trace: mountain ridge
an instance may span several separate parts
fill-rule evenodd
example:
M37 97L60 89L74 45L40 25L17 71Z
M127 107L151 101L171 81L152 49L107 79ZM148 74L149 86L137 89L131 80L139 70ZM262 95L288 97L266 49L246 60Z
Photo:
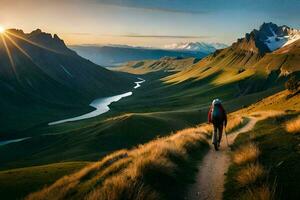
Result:
M73 45L69 47L76 51L80 55L85 58L90 60L95 63L103 66L110 67L121 65L127 62L134 61L149 60L160 59L164 57L178 57L187 58L189 57L202 58L208 55L208 53L205 53L196 51L174 50L161 49L157 48L139 47L124 46L112 45L106 45L102 46L96 45L89 45L85 46L79 45Z
M90 102L96 98L114 95L129 91L134 85L134 78L127 75L110 71L91 62L81 57L74 51L68 48L63 41L58 36L43 32L39 29L27 34L20 30L14 29L10 29L1 34L2 40L0 38L0 87L1 91L0 95L1 99L1 106L3 113L7 113L7 118L10 114L14 116L12 111L19 107L27 110L23 113L31 115L29 107L39 107L39 109L30 109L34 112L41 112L42 110L57 109L64 113L70 112L63 107L83 108L87 109Z
M164 46L165 49L178 50L195 51L197 51L210 54L211 53L215 52L218 49L222 49L227 47L229 46L223 43L215 43L197 42L183 42L181 43L176 43Z

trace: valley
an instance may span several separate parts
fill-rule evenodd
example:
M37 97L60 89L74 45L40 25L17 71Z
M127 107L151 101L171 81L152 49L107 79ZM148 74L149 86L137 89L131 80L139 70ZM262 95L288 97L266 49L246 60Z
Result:
M272 23L265 23L228 47L219 49L204 57L163 57L131 61L106 69L80 56L76 52L68 48L58 36L45 33L38 29L28 34L20 30L7 30L6 41L0 42L1 72L0 70L1 107L2 111L0 119L2 123L0 135L0 184L5 186L0 193L9 199L23 198L32 193L29 199L39 199L39 195L56 195L57 190L65 187L67 192L58 194L64 199L72 197L76 199L91 198L92 193L91 188L98 188L100 192L107 193L98 187L109 183L117 195L117 187L113 181L115 176L121 180L126 179L120 170L131 173L130 163L137 163L134 167L141 165L130 181L138 184L144 172L148 173L145 182L151 186L148 192L156 198L162 194L170 198L177 196L162 186L155 188L152 183L157 183L156 179L151 179L151 173L158 174L162 173L166 184L172 182L173 178L186 187L191 181L182 177L186 168L192 171L205 153L209 152L207 139L212 132L205 124L209 107L213 99L220 98L232 122L229 132L241 127L242 122L238 116L249 117L256 111L279 110L288 116L290 111L299 115L299 92L292 95L285 91L285 83L293 76L299 78L300 40L295 40L297 31L286 26L278 26ZM179 172L170 178L165 172L147 170L147 165L153 163L156 168L155 156L167 163L162 169L178 165ZM10 196L14 179L6 174L12 174L16 177L26 177L18 186L22 192ZM6 48L8 45L16 60L12 67ZM270 47L272 37L282 39L280 45ZM73 187L82 193L73 192L67 184L78 181ZM144 153L148 156L149 162L140 159L139 155ZM166 158L165 152L172 154L174 149L175 158ZM225 184L225 194L230 197L231 192ZM161 149L154 156L151 147ZM42 189L45 185L52 187L44 193ZM195 159L191 151L201 152ZM28 180L34 180L34 184L27 188ZM63 175L74 174L74 180L68 176ZM168 146L169 139L175 146ZM176 190L181 184L172 186ZM196 175L191 172L189 178ZM127 191L133 188L121 188ZM15 38L14 42L7 38ZM111 158L115 158L112 162L108 162ZM185 131L191 131L189 136ZM229 166L230 171L235 167ZM236 141L230 137L231 142ZM54 177L49 180L50 175Z

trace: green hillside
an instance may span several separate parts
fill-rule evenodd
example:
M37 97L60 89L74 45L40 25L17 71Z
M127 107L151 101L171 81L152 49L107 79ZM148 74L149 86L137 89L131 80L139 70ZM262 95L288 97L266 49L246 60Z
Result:
M79 170L88 164L88 162L67 162L65 163L55 163L48 165L28 167L29 168L22 168L14 169L10 170L0 171L0 194L3 199L19 199L25 196L31 192L42 189L45 186L51 184L66 174L70 174L74 172Z

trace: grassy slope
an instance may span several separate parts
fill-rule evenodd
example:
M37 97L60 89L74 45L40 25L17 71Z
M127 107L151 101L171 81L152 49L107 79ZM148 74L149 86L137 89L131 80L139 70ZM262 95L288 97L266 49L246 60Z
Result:
M50 199L54 196L59 199L64 199L68 198L77 199L92 199L96 196L101 199L144 199L170 199L179 198L178 195L182 194L183 184L190 181L189 176L184 169L190 169L191 175L193 172L193 168L197 165L190 160L192 155L199 157L204 150L207 149L207 144L204 139L205 136L199 132L185 131L172 136L158 139L132 150L123 150L109 155L103 159L88 166L68 177L63 178L47 188L30 196L30 199Z
M197 80L190 79L179 84L167 84L160 79L169 74L168 72L158 72L141 76L147 80L143 86L135 91L134 95L112 105L112 111L102 116L87 120L50 127L43 126L34 128L22 133L16 133L16 136L34 136L33 139L14 144L11 144L0 148L1 166L2 169L61 161L84 160L96 160L108 154L113 151L124 148L128 148L151 140L159 135L165 135L177 130L206 121L206 116L208 104L212 99L217 97L223 99L227 111L233 111L250 104L281 89L282 86L267 89L267 90L246 95L240 95L240 86L247 83L249 77L233 72L236 78L234 82L228 81L222 82L223 77L230 77L231 73L219 71Z
M201 128L190 128L190 129L179 132L171 136L157 139L150 142L135 149L116 152L88 166L68 177L62 178L46 189L40 191L31 195L29 199L39 199L55 197L59 199L64 199L68 198L77 199L92 199L97 198L105 200L130 199L183 199L183 192L185 187L191 180L195 171L196 162L191 158L196 156L199 161L208 146L205 140L205 136Z
M249 142L257 145L259 149L260 153L257 160L248 161L243 164L233 163L230 167L226 182L224 195L225 199L235 199L246 198L244 199L258 198L256 195L262 195L260 198L272 199L272 195L279 199L299 199L300 195L298 188L300 176L299 163L300 154L299 153L299 135L295 134L287 133L285 126L286 122L298 115L300 110L300 98L299 94L291 98L287 98L288 92L284 91L277 94L273 95L246 109L241 110L236 114L245 114L263 110L264 111L273 110L286 111L286 115L268 119L258 122L254 129L250 132L244 133L238 136L233 146L235 150L233 156L241 152L241 147L246 147ZM247 169L248 171L251 163L256 166L260 165L262 166L263 174L259 175L257 178L245 179L245 177L241 178L242 171ZM249 153L243 157L244 161L249 155ZM252 171L252 178L254 176ZM274 192L274 186L275 188L275 195Z
M229 178L227 178L226 189L225 194L224 192L225 199L237 199L242 195L247 195L249 188L258 188L265 184L269 185L271 188L274 183L276 183L276 197L279 199L300 199L300 194L298 188L299 187L300 171L298 167L300 165L299 142L299 136L287 133L284 128L284 123L294 115L286 115L288 116L277 118L269 119L258 123L253 130L238 137L235 142L234 147L243 146L250 141L256 143L259 147L261 154L259 157L259 161L268 172L268 176L260 178L253 183L248 185L245 187L241 186L235 179L240 170L246 166L231 165L229 172Z
M224 72L220 78L221 82L225 82L232 81L236 79L244 78L252 76L255 73L259 73L264 76L268 74L273 71L279 71L282 75L286 75L290 73L299 71L299 57L300 53L299 51L300 41L297 41L285 47L271 53L267 53L267 54L263 56L256 53L243 50L239 47L234 44L234 45L225 49L219 50L213 54L206 57L194 65L177 73L167 77L163 80L170 83L177 83L185 81L192 78L197 79L201 79L219 71L223 71ZM231 75L230 79L226 78L225 74Z
M17 143L1 147L0 155L1 161L0 168L4 169L18 167L64 161L85 160L96 160L115 150L131 147L151 140L158 136L166 135L173 131L179 130L206 121L208 106L212 99L217 97L222 99L228 112L233 111L260 99L279 90L280 88L274 88L260 93L256 93L244 96L237 96L236 82L223 85L207 84L214 80L215 76L210 77L199 81L187 81L181 84L172 85L162 83L159 79L166 74L155 73L144 76L147 80L142 87L135 90L133 95L119 102L115 103L111 106L112 111L104 115L91 119L73 123L69 123L50 127L44 126L31 129L25 132L15 133L17 137L29 137L34 136L32 139Z
M181 71L185 69L188 69L199 60L195 58L182 58L184 59L172 58L167 57L157 60L153 60L135 61L129 62L124 65L117 67L113 67L111 68L112 70L121 71L134 74L144 74L152 72L163 71L169 71L176 72Z
M298 39L298 41L279 49L276 51L267 55L257 63L256 62L255 67L257 67L266 66L267 70L277 70L279 69L283 75L294 71L299 71L300 53L300 42Z
M42 189L43 186L51 184L56 180L67 174L74 173L72 172L77 171L88 164L88 162L67 162L65 163L58 163L47 165L30 167L26 168L13 169L13 170L0 171L0 195L2 199L19 199L25 196L31 192Z
M250 112L255 111L256 107L260 111L261 107L266 108L265 105L274 106L278 108L282 108L285 105L287 105L293 109L297 109L297 105L298 107L300 105L296 103L299 101L294 101L291 98L289 102L285 100L286 92L282 92L275 95L278 100L277 102L281 102L276 105L270 100L274 99L274 95L273 97L266 98L268 99L272 99L267 101L265 100L261 101L260 103L256 104L256 106L253 105L248 108L238 112L237 114L242 113L246 113ZM95 129L91 129L91 127L87 127L87 132L83 133L82 136L82 141L78 141L74 144L79 145L79 149L83 147L82 146L78 144L83 143L85 143L84 139L87 139L86 134L88 134L88 130L89 130L93 133L95 131L99 128L97 125L93 124L94 128ZM125 136L119 140L123 142L125 141L127 142L126 137L128 140L127 135L123 135ZM105 141L100 147L96 147L100 150L99 151L103 150L103 145L105 145ZM114 139L114 143L118 143L116 139L115 135L112 135L112 139ZM101 141L96 141L94 144L95 147L99 145ZM35 180L42 181L39 183L44 184L44 180L39 178ZM75 150L74 154L76 154L79 152L76 152L76 148L71 150L71 152ZM64 130L65 126L60 127L60 131ZM123 117L126 118L126 116L124 116L119 119L118 120L124 120ZM59 147L58 150L62 152L67 151L63 149L59 150ZM37 155L37 157L41 157L40 151ZM59 128L57 126L56 128L56 132L58 132ZM66 133L61 132L60 135L65 135ZM148 139L151 140L151 137L155 137L156 134L155 134ZM105 153L100 152L99 155L101 154L104 155ZM76 132L72 131L72 134L76 134ZM57 147L57 143L54 143L55 147ZM96 119L94 123L98 124ZM116 119L113 118L109 120L116 120ZM79 129L78 132L82 131L83 130ZM67 134L66 138L70 138ZM96 138L91 138L89 139L93 140ZM189 180L185 180L187 181L191 181L190 178ZM54 141L58 141L55 138ZM65 142L62 144L66 144ZM134 142L138 142L138 139L137 141ZM44 145L43 142L42 145ZM66 146L63 147L66 148Z
M47 188L31 195L29 199L52 198L54 194L57 199L67 199L65 198L80 199L84 198L91 199L95 198L115 200L120 199L184 199L185 190L187 185L193 181L197 164L208 147L206 137L212 130L212 127L204 124L196 127L179 131L173 135L157 139L131 150L123 150L111 154L99 161L88 166L68 177L63 178ZM234 116L229 117L228 132L232 131L243 124L243 118Z

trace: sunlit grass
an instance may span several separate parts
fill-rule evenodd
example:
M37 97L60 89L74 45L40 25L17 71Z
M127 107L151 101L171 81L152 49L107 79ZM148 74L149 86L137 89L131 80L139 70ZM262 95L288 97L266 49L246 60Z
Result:
M182 130L168 136L156 139L131 150L122 150L109 155L101 160L86 167L78 172L60 179L50 186L44 188L43 190L30 194L26 199L62 199L66 198L115 200L120 199L162 199L166 195L165 191L172 191L170 195L174 194L173 188L182 187L182 183L179 180L180 174L186 174L184 163L187 163L191 155L196 152L207 147L208 137L211 133L213 128L211 124L201 124L199 126ZM244 118L231 116L228 125L232 130L241 123Z
M27 199L62 199L67 197L75 191L81 191L84 193L78 195L87 199L120 199L124 198L129 199L159 199L159 193L151 187L157 180L164 181L177 180L176 175L179 170L178 161L185 162L188 158L189 154L200 148L206 143L206 137L198 127L184 130L170 136L157 139L146 144L138 146L135 150L123 150L109 155L100 161L90 165L84 168L78 172L58 180L54 184L28 196Z
M260 186L259 187L249 188L245 194L240 198L243 200L274 200L275 198L275 186L274 188L270 188L268 185L264 184Z
M251 143L244 145L235 151L233 155L233 162L238 165L239 165L255 161L256 160L257 160L260 153L260 151L258 147L254 143Z
M286 123L285 127L287 132L292 133L300 133L300 116L299 116L295 119L291 120Z
M242 126L244 123L246 119L241 116L235 115L230 115L228 118L228 122L226 128L226 132L228 133Z
M255 163L251 164L249 164L249 165L243 168L238 172L236 176L236 180L241 186L245 186L256 182L258 180L262 178L263 178L266 173L262 165Z

